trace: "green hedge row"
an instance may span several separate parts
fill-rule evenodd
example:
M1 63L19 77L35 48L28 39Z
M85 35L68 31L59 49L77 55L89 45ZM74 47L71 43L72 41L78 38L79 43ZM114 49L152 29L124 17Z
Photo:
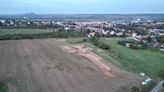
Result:
M148 48L145 44L132 41L118 41L118 45L119 44L123 46L126 46L126 44L129 44L129 48L134 49L147 49Z
M92 37L90 40L91 43L96 46L102 49L106 49L106 50L110 49L110 46L107 44L106 44L97 37Z
M49 38L62 38L77 37L85 37L86 34L83 32L64 32L66 31L61 32L57 31L59 32L52 32L44 33L30 34L20 34L22 33L18 34L14 34L0 35L0 40L9 40L24 39L34 39Z

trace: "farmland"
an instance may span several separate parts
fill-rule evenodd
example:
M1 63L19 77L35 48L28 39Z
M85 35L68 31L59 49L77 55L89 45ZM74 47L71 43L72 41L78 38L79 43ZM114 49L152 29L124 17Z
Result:
M51 29L0 29L0 35L7 35L8 34L12 35L17 34L33 34L44 33L53 32L53 30Z
M57 29L53 28L55 29L0 29L0 40L11 40L26 39L35 39L50 38L62 38L77 37L84 37L86 34L87 33L83 31L83 32L81 31L79 32L75 30L66 30L68 31L62 30Z
M116 67L112 64L109 62L105 62L114 68L117 72L117 76L114 78L107 76L102 72L100 68L91 62L87 59L81 56L74 54L67 53L60 49L60 46L68 44L63 41L59 39L34 39L32 40L18 40L0 41L0 81L4 83L8 86L8 92L129 92L131 87L135 85L137 86L141 83L141 79L138 75L131 73L127 72Z
M117 44L118 41L120 40L124 40L124 38L101 38L102 41L107 44L110 45L111 49L107 51L103 50L100 50L96 47L86 42L82 44L85 44L93 48L94 48L95 53L96 53L104 58L113 64L117 66L122 69L132 72L138 73L143 72L145 73L152 78L157 79L160 72L160 71L164 70L164 66L163 68L164 63L163 60L164 60L164 56L162 52L157 51L145 50L134 50ZM68 39L67 42L73 43L77 43L81 41L82 39L83 38L79 38L75 39Z

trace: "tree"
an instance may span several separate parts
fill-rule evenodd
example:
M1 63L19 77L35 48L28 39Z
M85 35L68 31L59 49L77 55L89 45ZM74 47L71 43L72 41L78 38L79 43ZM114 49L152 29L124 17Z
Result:
M161 43L164 43L164 36L160 36L156 39Z
M3 25L0 21L0 26L2 26Z
M150 36L145 39L149 42L152 42L152 38Z
M90 40L91 43L96 46L102 49L110 49L110 47L107 43L106 45L103 41L101 41L99 37L92 37Z
M7 92L7 85L3 82L0 81L0 92Z
M164 29L164 25L157 25L157 29Z

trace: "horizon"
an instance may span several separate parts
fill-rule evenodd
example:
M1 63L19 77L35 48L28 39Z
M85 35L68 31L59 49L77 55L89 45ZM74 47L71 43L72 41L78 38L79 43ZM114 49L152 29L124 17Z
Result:
M113 14L115 13L110 13L104 14L106 13L102 14L104 13L87 13L89 14L85 13L16 13L10 14L12 13L1 14L0 12L0 15L155 15L162 14L163 16L164 13L119 13Z

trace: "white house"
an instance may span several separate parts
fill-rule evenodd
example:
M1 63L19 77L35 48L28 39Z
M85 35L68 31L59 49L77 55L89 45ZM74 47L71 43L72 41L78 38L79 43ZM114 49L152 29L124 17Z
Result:
M110 34L110 35L114 35L115 33L115 31L111 31Z

